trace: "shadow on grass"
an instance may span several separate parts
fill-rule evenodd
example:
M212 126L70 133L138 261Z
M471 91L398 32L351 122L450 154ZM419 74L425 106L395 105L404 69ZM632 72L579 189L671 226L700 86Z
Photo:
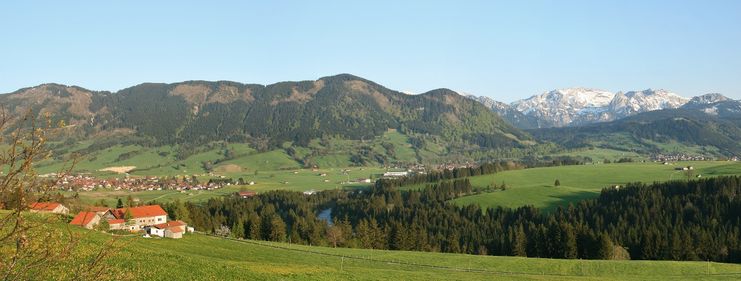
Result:
M566 208L570 202L571 203L576 204L578 201L595 198L599 196L599 192L594 192L580 191L567 194L559 195L553 195L549 197L556 199L555 201L549 203L541 209L544 212L550 213L560 207Z

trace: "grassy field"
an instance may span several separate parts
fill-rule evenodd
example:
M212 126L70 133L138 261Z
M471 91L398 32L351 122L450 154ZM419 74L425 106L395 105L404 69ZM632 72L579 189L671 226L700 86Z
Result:
M119 254L113 257L109 262L127 272L131 272L141 280L398 280L737 280L741 275L741 265L703 262L564 260L415 252L314 247L246 240L230 240L191 233L180 240L132 237L121 239L125 245ZM86 241L99 244L108 235L91 232Z
M485 187L489 185L499 186L504 183L508 188L504 191L497 191L459 198L453 201L459 205L477 204L483 207L493 207L500 206L513 208L527 205L531 205L548 210L579 200L596 197L603 188L634 182L651 183L657 181L679 180L686 179L686 174L681 171L675 171L674 167L691 166L695 167L693 174L705 177L734 174L741 174L741 163L718 161L705 161L701 162L680 162L673 165L662 165L658 163L631 163L566 166L528 169L504 172L495 174L474 177L470 178L472 185L476 187ZM553 185L558 178L561 184L558 188Z

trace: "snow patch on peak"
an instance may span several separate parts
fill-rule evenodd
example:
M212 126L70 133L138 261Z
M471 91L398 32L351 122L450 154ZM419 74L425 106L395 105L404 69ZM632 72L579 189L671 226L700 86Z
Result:
M723 95L718 93L711 93L699 96L698 96L691 99L690 102L692 104L711 104L730 100L730 99Z
M590 88L580 88L573 88L557 89L514 102L511 106L527 115L543 120L546 126L557 126L578 125L597 122L610 121L642 112L671 108L676 108L685 104L690 100L667 90L657 90L649 89L641 91L634 91L613 93L608 91Z

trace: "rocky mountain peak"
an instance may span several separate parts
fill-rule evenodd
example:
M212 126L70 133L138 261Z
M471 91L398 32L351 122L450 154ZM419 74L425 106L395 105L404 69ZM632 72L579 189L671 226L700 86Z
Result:
M730 99L721 94L717 93L710 93L692 98L689 102L691 104L711 104L726 101Z

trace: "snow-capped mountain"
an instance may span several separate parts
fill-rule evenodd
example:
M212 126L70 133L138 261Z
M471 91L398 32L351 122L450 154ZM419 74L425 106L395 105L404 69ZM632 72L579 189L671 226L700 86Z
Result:
M537 118L541 127L556 127L582 125L591 123L611 121L643 112L671 108L678 108L690 100L665 90L651 90L622 92L614 93L602 90L585 88L566 88L552 91L514 102L512 106L523 114Z
M682 109L691 110L698 110L710 115L721 117L730 117L734 116L736 117L741 116L741 101L730 99L720 94L714 93L698 96L691 99L688 103L681 107Z
M575 124L583 124L585 120L589 120L593 122L600 121L609 121L609 117L605 114L615 94L605 91L595 89L581 88L570 88L566 89L555 90L511 103L513 107L524 114L535 118L539 120L540 127L557 127Z
M653 90L650 89L642 91L633 91L625 93L617 93L610 104L609 111L613 113L613 119L617 119L643 112L672 108L677 108L687 103L689 99L680 96L674 93L664 90Z
M710 93L704 95L698 96L691 99L688 103L688 105L709 104L711 104L730 100L730 99L721 94L717 93Z
M539 127L537 119L533 117L525 115L510 105L502 102L497 101L485 96L465 95L469 98L477 101L489 108L493 111L497 113L505 120L516 127L522 129L533 129Z
M608 91L588 88L566 88L547 92L514 102L510 105L492 100L486 97L470 97L480 102L499 114L514 125L522 129L552 127L575 126L599 122L608 122L643 112L680 107L688 103L689 99L665 90L655 90L649 89L641 91L634 91L613 93ZM707 100L714 100L711 96Z

